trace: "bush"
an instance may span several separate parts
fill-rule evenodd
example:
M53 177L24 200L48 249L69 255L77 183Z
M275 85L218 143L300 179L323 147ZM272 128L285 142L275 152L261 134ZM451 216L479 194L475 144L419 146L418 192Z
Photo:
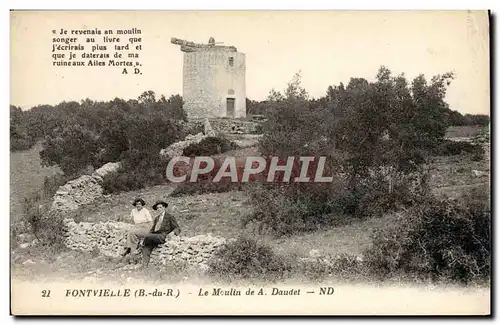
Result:
M261 229L268 229L277 236L290 235L316 230L323 227L349 223L351 220L370 217L379 217L386 213L399 210L401 207L410 206L419 201L425 192L426 182L419 182L412 184L415 178L419 179L424 176L417 173L412 176L400 177L393 190L389 192L389 181L381 177L373 177L367 178L349 190L341 178L336 178L330 183L305 183L277 184L254 184L247 189L251 204L254 206L254 212L246 216L243 220L244 227L250 223L257 223Z
M491 237L490 230L491 218L487 200L482 192L480 196L475 193L459 201L430 199L399 216L398 220L383 230L376 232L373 237L373 246L364 252L367 265L372 273L382 277L387 277L400 274L410 274L418 278L435 280L442 279L465 282L490 278L491 264Z
M103 185L104 194L117 193L131 191L162 184L166 182L166 178L164 174L166 163L164 163L159 158L152 160L145 160L143 161L155 162L150 165L143 164L145 166L134 166L128 161L124 162L117 172L106 175L103 180Z
M335 201L344 191L340 183L335 182L323 184L315 183L271 184L263 184L253 183L248 188L249 199L254 208L254 212L244 217L243 222L243 227L252 222L258 224L260 228L268 229L274 234L278 236L290 235L315 230L325 225L329 224L332 220L332 214L338 213L337 208L339 208Z
M389 188L389 179L378 177L372 177L367 179L349 194L354 197L351 202L352 207L350 212L358 218L375 217L381 217L386 213L396 212L419 203L427 194L429 190L428 183L428 175L422 172L416 172L409 174L399 174L395 179L394 187L391 192Z
M26 117L27 113L19 108L11 105L10 108L10 151L16 151L27 150L34 146L36 142L36 138L31 134L29 134L27 127L27 119Z
M157 101L154 93L150 91L142 94L137 100L125 101L118 99L108 102L94 102L87 99L80 104L76 102L61 103L55 107L50 106L46 107L35 108L26 114L28 135L45 138L40 156L44 165L58 165L66 175L79 175L88 166L97 168L108 162L121 161L123 155L133 155L138 151L142 160L150 158L149 153L154 153L156 159L160 150L177 141L181 132L181 122L184 118L182 98L178 96L171 96L168 100L164 97ZM22 130L15 129L13 134L21 134Z
M237 145L225 138L221 137L207 137L202 140L198 143L191 144L183 150L183 156L191 157L198 156L210 156L215 155L232 150L237 149Z
M72 178L59 173L51 176L46 176L44 180L42 194L43 192L43 198L47 199L51 199L55 194L59 188L61 186L65 184L69 181L73 179L74 178Z
M63 213L53 210L44 209L42 204L43 200L42 196L38 192L24 199L24 216L26 221L30 228L30 231L38 241L38 246L49 246L55 248L64 248L65 230L63 220L65 217Z
M146 182L143 175L136 173L132 171L127 171L121 170L116 173L113 173L104 177L103 184L104 194L117 193L131 191L140 189L145 187Z
M23 138L12 138L11 136L10 143L10 151L14 152L15 151L20 151L27 150L31 148L35 145L36 141L36 140L28 136L27 136Z
M285 277L292 269L291 263L285 258L275 254L269 246L258 242L253 239L246 237L240 237L234 241L228 243L216 252L214 256L209 262L209 273L226 279L257 278L276 279Z
M122 153L120 159L121 165L117 172L111 173L105 176L103 180L103 188L105 194L116 193L136 190L151 186L154 186L166 183L166 176L165 171L168 164L168 159L160 157L157 151L145 151L134 149Z

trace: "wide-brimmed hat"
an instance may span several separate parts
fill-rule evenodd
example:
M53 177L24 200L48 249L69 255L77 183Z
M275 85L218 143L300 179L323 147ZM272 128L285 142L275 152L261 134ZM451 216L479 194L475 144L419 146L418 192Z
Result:
M145 201L141 198L136 198L133 202L133 206L136 206L137 202L141 202L142 206L145 206L146 205Z
M163 205L165 208L168 207L168 203L167 203L163 201L158 201L153 205L153 209L156 210L157 210L157 206L159 205Z

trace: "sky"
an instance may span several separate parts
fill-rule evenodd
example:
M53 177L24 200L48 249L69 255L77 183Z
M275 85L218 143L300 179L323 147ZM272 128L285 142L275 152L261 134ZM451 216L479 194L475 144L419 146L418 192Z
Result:
M11 12L11 104L27 109L40 104L56 104L62 101L78 101L88 98L95 100L111 100L116 97L127 99L137 98L143 91L152 90L159 95L182 94L182 64L183 54L178 46L170 43L170 38L175 37L199 43L207 43L211 35L218 42L234 46L246 55L246 87L247 97L254 100L264 100L271 89L283 90L296 72L301 71L302 85L313 97L324 96L329 85L347 84L352 76L373 80L380 66L385 65L395 74L404 73L409 80L422 73L429 79L434 75L453 71L457 77L449 87L446 99L451 108L462 113L489 114L489 26L487 13L483 11L245 11L198 11L48 12ZM126 29L137 28L141 30L142 45L140 57L142 75L122 75L119 67L52 67L52 30L69 29ZM103 45L102 36L96 36L96 44Z

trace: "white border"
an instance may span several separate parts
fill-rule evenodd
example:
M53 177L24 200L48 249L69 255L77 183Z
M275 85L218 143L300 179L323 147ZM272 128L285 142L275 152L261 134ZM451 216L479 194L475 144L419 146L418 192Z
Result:
M290 0L284 1L233 1L229 3L225 1L189 1L185 0L176 2L171 2L162 7L158 7L156 2L143 0L134 2L126 2L120 1L120 7L103 1L90 0L80 3L65 1L5 1L1 3L7 7L3 10L2 21L2 39L3 43L2 60L4 69L3 84L5 102L1 120L6 126L0 129L4 132L0 140L2 150L6 153L9 151L9 129L8 125L9 121L10 73L4 73L10 70L9 58L10 54L10 33L9 29L10 23L9 9L21 9L56 10L61 7L67 10L83 9L92 10L165 10L169 9L176 10L191 9L216 10L220 9L261 10L279 9L284 10L410 10L420 10L431 9L436 10L491 9L494 14L498 14L498 1L489 0L461 1L438 1L434 0L406 1L368 1L352 0L332 3L322 0L294 1ZM10 291L9 284L9 268L10 264L9 253L9 239L8 230L10 226L9 217L9 160L3 159L1 163L2 177L0 181L2 191L0 196L5 203L1 205L3 209L4 234L3 239L4 245L1 250L3 263L2 274L3 278L2 303L4 310L3 315L7 315L6 323L13 323L14 319L8 316L10 307L9 300ZM116 320L88 319L94 324L102 324L112 322L120 322L124 320ZM129 320L127 322L141 324L144 320ZM260 323L270 322L272 320L254 319ZM432 323L439 320L421 319L427 323ZM173 323L183 320L169 319L167 321ZM498 43L497 33L493 42ZM491 91L497 91L498 85L495 81L496 87ZM45 319L45 324L53 321ZM348 322L362 321L352 319ZM160 318L155 321L166 321ZM70 320L64 320L63 323L70 322ZM500 202L496 196L495 201ZM495 117L494 125L497 122ZM497 107L492 107L493 111Z

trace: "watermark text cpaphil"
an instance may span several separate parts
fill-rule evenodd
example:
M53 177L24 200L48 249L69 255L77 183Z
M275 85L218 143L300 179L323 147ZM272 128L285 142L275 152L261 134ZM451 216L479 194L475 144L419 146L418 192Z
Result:
M195 157L177 156L170 160L166 169L166 176L169 181L176 183L187 182L195 182L209 179L213 182L219 182L224 179L233 182L249 182L257 180L267 182L311 182L318 183L333 182L333 176L325 176L326 170L325 171L327 157L317 157L309 156L297 157L293 156L287 157L262 157L258 156L240 157L234 157L214 158L205 156Z

